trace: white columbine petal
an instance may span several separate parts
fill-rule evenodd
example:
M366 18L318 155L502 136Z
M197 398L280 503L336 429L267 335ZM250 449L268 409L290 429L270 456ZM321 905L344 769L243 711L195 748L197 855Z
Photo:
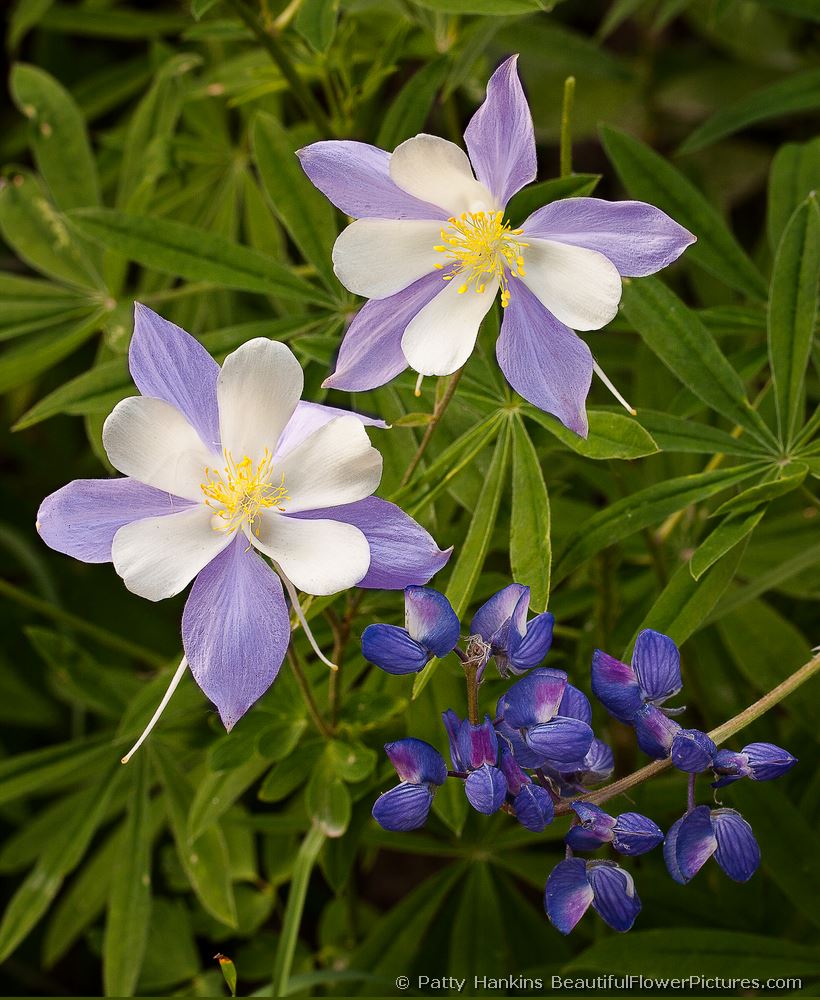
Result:
M103 429L103 445L111 463L118 471L145 484L186 499L201 501L203 497L200 486L206 466L214 464L216 458L205 446L198 434L178 409L163 400L148 397L136 396L120 401L106 420Z
M259 337L244 344L226 358L218 378L217 389L222 445L237 463L247 456L256 464L262 460L265 449L272 453L301 396L304 380L302 369L292 351L284 344Z
M437 136L420 134L400 144L390 158L389 170L392 180L405 191L422 200L442 208L453 216L469 211L489 211L497 207L490 192L475 178L467 155L459 146Z
M366 576L370 563L370 548L365 536L359 529L347 523L330 520L304 520L265 510L258 522L258 535L251 535L253 544L272 559L296 588L312 595L330 595L354 586Z
M382 456L371 444L363 425L357 417L351 415L336 418L318 429L279 460L275 472L283 474L288 496L283 503L288 513L331 507L354 502L369 496L377 489L382 473Z
M526 273L522 279L548 310L562 323L575 330L592 330L601 328L613 319L617 313L622 289L620 276L614 264L602 254L582 247L546 240L527 238L525 233L522 239L529 243L524 253ZM511 285L511 295L515 294L514 281Z
M344 286L354 293L368 298L381 299L397 293L433 270L441 257L433 248L441 242L441 223L430 221L369 219L361 219L352 223L337 238L332 255L334 271Z
M113 538L112 559L115 569L131 592L149 600L157 601L176 595L214 558L234 539L234 535L224 531L215 530L212 525L212 512L205 505L197 505L181 512L132 522L119 529Z
M498 288L498 280L488 282L482 294L471 288L460 294L461 280L456 276L445 284L442 291L415 315L404 331L401 344L402 350L410 366L422 375L447 375L453 373L465 363L473 351L481 322L493 304Z

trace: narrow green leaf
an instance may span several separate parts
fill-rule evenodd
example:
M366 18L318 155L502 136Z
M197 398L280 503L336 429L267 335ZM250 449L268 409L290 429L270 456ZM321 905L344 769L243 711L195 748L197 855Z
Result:
M620 459L634 459L657 453L659 449L651 434L634 418L619 413L592 410L588 411L589 433L587 438L583 438L569 430L554 417L526 404L520 410L525 416L537 422L575 452L585 457L599 460Z
M191 13L195 20L199 20L209 10L221 1L219 0L191 0Z
M803 390L818 312L818 281L820 277L820 212L816 198L813 194L797 210L788 224L778 247L773 267L768 316L768 345L781 443L788 449L801 422L803 403Z
M676 478L652 485L610 505L594 515L568 537L553 573L553 586L576 569L591 556L635 532L652 525L681 509L710 497L755 475L759 468L757 464L747 464L731 469L714 471Z
M375 144L391 151L403 141L423 131L425 124L437 95L445 80L449 69L449 62L444 56L429 63L417 71L404 86L385 114Z
M332 268L332 250L337 234L334 209L328 201L310 182L301 167L296 152L297 144L285 128L271 115L261 113L256 116L252 130L252 147L259 173L273 210L306 260L314 266L328 288L338 290L338 284Z
M539 9L539 0L415 0L420 6L445 13L459 14L512 15L532 13Z
M121 252L146 268L196 281L208 281L224 287L274 296L278 298L332 305L325 295L272 258L220 236L180 222L123 213L107 209L88 209L71 212L71 222L88 238L104 246Z
M765 508L756 511L744 517L730 517L720 523L698 547L689 562L689 570L694 580L698 580L712 565L751 533L765 514Z
M294 27L313 48L316 52L326 52L332 43L336 28L339 0L303 0L294 22Z
M551 559L550 510L548 494L535 448L522 422L516 419L513 425L512 500L510 530L510 560L513 581L531 587L531 608L537 612L544 611L548 605Z
M8 49L13 52L18 46L23 37L40 21L55 0L17 0L10 17L7 39Z
M72 741L43 749L22 753L0 761L0 805L31 794L50 790L56 787L64 788L69 779L87 778L97 768L102 766L114 756L119 756L116 747L109 738L98 738Z
M52 204L41 181L32 173L17 170L5 183L0 183L0 233L20 258L41 274L80 288L101 290L103 282L83 251L81 243L74 239L65 219Z
M574 174L564 178L557 178L526 186L510 200L505 213L506 217L520 224L534 211L551 202L567 198L588 196L595 190L601 178L601 174Z
M103 943L103 977L105 996L128 997L134 993L146 949L151 909L151 846L149 801L150 773L149 754L138 754L128 766L132 771L133 789L129 804L122 853L113 876Z
M652 436L662 451L667 452L695 453L712 455L717 454L744 456L760 456L764 454L760 445L744 436L735 436L717 428L688 419L659 411L641 409L639 416L641 423Z
M179 859L195 893L205 909L221 922L233 927L237 925L237 911L230 875L230 860L224 835L218 824L211 825L195 839L188 838L188 818L194 798L194 790L189 779L180 769L170 751L157 741L149 747L165 790L169 817Z
M767 231L771 250L776 251L784 231L795 210L814 191L820 189L820 137L804 144L788 143L781 146L775 154L770 171L768 189Z
M742 381L717 344L710 332L694 313L664 284L652 277L625 285L622 303L623 312L650 348L680 381L705 403L763 443L774 443L773 435L758 413L749 404Z
M31 336L0 354L0 394L30 381L76 350L100 329L102 321L107 314L107 310L101 309L83 317L80 321L63 322L52 329Z
M461 547L447 586L446 596L460 618L465 612L482 569L495 525L502 495L506 487L506 472L510 443L510 429L508 425L503 428L496 445L484 488L472 516L466 537ZM414 697L423 685L418 681L426 676L430 678L430 668L417 675L417 685L414 689Z
M622 182L632 196L660 207L697 237L697 242L687 249L686 256L735 289L757 299L766 299L766 285L758 270L741 248L716 210L693 184L671 164L636 138L609 127L601 127L601 137L606 151Z
M31 141L36 164L51 193L55 205L61 210L98 205L100 201L99 180L82 113L71 94L52 76L38 67L18 62L13 68L10 79L10 91L17 107L29 120Z
M335 838L341 837L349 826L352 814L352 804L350 794L344 782L324 763L320 763L314 770L308 783L305 796L306 807L311 820L324 837Z
M724 502L713 512L713 516L720 516L726 514L736 514L748 512L779 497L791 492L802 484L808 472L808 466L801 464L797 464L793 467L797 470L785 476L750 487Z
M778 82L755 92L719 110L689 136L679 149L683 153L690 153L704 148L750 125L773 118L798 112L820 109L820 70L816 69L790 75Z
M198 784L188 819L188 838L194 841L222 816L236 801L261 775L269 766L269 762L255 753L250 759L232 770L206 774Z
M143 10L127 7L91 9L76 5L54 4L41 20L42 27L50 31L72 35L118 39L132 39L143 42L147 39L160 37L164 35L177 34L190 25L186 14L156 10Z

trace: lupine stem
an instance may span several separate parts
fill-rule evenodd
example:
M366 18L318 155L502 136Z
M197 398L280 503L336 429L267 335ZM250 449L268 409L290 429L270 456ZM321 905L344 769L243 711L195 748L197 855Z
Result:
M820 653L815 656L780 684L744 710L708 734L716 744L720 744L743 729L795 691L820 671ZM579 797L576 801L587 801L598 805L626 792L665 771L671 766L671 760L667 759L656 761L602 788ZM556 814L567 814L571 809L571 802L556 804Z
M229 4L266 50L290 86L292 92L306 114L314 123L322 136L332 135L333 131L330 121L311 91L299 75L286 49L280 42L276 34L266 30L256 13L244 0L229 0Z
M564 83L560 138L560 178L570 177L572 173L572 149L571 126L573 104L574 100L575 80L574 76L568 76Z
M691 812L695 808L696 802L695 790L697 774L695 773L690 773L687 786L687 811Z
M468 717L469 721L474 725L479 725L478 698L478 680L477 682L478 669L476 664L468 661L464 666L464 670L467 683L467 695Z
M444 394L435 406L430 422L426 428L418 448L403 476L400 484L401 488L407 484L418 466L434 433L436 428L454 395L457 386L463 372L463 368L456 371L452 376Z

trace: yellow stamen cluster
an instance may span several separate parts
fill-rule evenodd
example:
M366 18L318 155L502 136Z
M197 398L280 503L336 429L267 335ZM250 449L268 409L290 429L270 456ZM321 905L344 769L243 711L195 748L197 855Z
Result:
M274 485L271 481L273 469L273 456L266 448L263 458L256 466L247 455L237 463L226 449L224 453L226 464L223 471L205 468L206 481L200 485L205 498L205 502L214 512L216 519L214 525L215 529L232 533L246 526L258 536L260 530L253 525L261 510L274 507L284 511L283 503L290 499L285 486L283 473L279 485Z
M506 308L510 300L509 277L523 277L525 273L522 251L528 244L520 240L521 229L513 230L503 218L503 212L479 212L467 212L449 219L449 227L441 230L442 244L433 249L449 258L448 262L435 265L437 269L443 269L451 263L456 263L456 270L443 276L444 280L461 279L462 283L458 289L459 294L465 294L472 285L476 292L483 293L488 281L497 278L501 291L501 305Z

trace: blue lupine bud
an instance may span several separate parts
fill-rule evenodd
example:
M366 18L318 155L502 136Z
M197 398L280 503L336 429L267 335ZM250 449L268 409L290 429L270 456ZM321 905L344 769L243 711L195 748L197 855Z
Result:
M595 804L586 802L576 802L571 805L581 823L571 827L565 839L567 844L575 850L595 850L605 843L611 843L615 850L622 854L633 856L643 854L660 844L664 838L663 832L651 819L634 812L623 813L617 817L612 817Z
M692 878L712 855L726 875L735 881L745 882L755 873L760 861L760 852L751 827L736 810L723 808L711 810L708 806L702 805L688 812L671 827L664 842L664 856L669 873L677 882L684 884Z
M650 756L659 759L665 758L669 755L675 735L681 731L681 726L652 704L645 704L634 716L632 722L635 729L638 743L641 749Z
M470 805L479 812L488 815L497 812L504 803L507 792L507 785L503 773L496 767L485 763L475 770L470 771L465 782L465 792Z
M607 924L617 931L624 932L630 929L641 907L631 875L615 863L604 861L584 861L578 858L571 858L559 863L552 871L547 882L545 894L545 909L550 920L559 931L567 935L574 928L591 904Z
M446 597L434 589L420 586L410 586L405 589L405 628L381 623L368 626L362 635L362 653L367 660L390 674L406 674L420 671L433 656L444 657L457 645L460 629L459 621Z
M753 743L746 746L739 752L727 750L719 750L714 757L712 768L718 780L712 783L712 787L719 788L745 777L758 781L772 780L787 772L797 763L797 759L787 751L770 743Z
M630 666L599 650L593 654L592 669L592 688L595 695L615 717L627 723L631 722L634 715L645 703L660 705L681 690L680 658L678 648L670 638L651 629L643 629L637 637Z
M714 742L707 734L695 729L679 729L673 737L670 749L670 755L673 765L680 770L689 773L697 773L707 770L712 764L714 756L717 752L717 748Z
M425 742L414 738L406 738L386 745L385 750L401 781L399 785L380 795L372 807L372 815L385 830L402 832L416 829L425 823L432 803L435 789L447 779L446 763L437 750Z
M490 598L476 613L471 623L471 633L478 635L488 645L501 675L520 674L534 667L544 659L551 646L554 621L553 615L546 612L535 616L531 621L527 622L531 589L519 584L511 584Z
M461 721L452 709L448 709L442 713L442 718L448 737L451 759L454 769L458 771L466 771L466 765L460 756L459 743L459 736L461 725Z
M576 802L571 805L579 821L569 828L564 840L573 850L588 851L597 850L601 845L612 841L615 819L594 803Z

